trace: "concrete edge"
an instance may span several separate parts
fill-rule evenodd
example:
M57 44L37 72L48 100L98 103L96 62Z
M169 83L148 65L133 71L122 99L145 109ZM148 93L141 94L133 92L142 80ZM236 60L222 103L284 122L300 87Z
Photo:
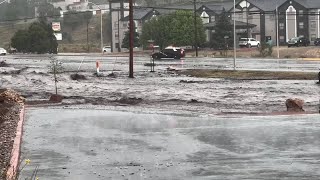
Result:
M320 61L320 58L302 58L302 60L307 61Z
M11 154L10 165L7 172L7 180L12 180L16 178L15 176L17 175L19 166L20 156L21 145L23 132L23 125L25 117L25 106L22 106L19 117L20 119L18 123L16 131L16 135L14 139L14 142Z

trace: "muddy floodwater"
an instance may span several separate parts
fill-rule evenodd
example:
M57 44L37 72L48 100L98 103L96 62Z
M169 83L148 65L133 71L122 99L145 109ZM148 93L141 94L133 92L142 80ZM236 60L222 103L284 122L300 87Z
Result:
M314 80L242 80L202 78L196 78L178 75L173 71L167 71L168 66L178 69L208 68L215 69L232 69L232 59L192 58L181 60L165 60L156 62L155 73L150 73L150 67L144 65L151 60L147 57L136 57L134 69L135 73L135 79L128 79L128 57L120 57L82 56L69 55L55 57L63 63L64 73L58 75L58 93L65 97L61 105L68 106L85 105L100 109L130 109L137 112L156 112L207 116L221 114L247 113L252 114L281 112L286 111L285 102L287 98L299 98L305 101L304 110L314 113L319 111L320 86L316 84ZM47 100L54 91L53 75L49 72L50 59L46 56L37 56L18 55L14 56L1 57L9 66L0 68L1 76L0 83L2 87L12 88L20 92L29 100ZM316 72L320 66L320 61L249 59L240 59L237 63L237 69L258 69L262 70ZM85 80L73 80L69 77L77 72L85 76ZM101 77L94 76L96 61L100 61L100 66Z

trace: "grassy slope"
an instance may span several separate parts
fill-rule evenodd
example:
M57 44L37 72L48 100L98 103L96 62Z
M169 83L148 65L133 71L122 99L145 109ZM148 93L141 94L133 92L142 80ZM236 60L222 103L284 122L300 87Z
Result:
M24 29L28 28L31 23L32 22L19 22L15 24L0 24L0 47L8 48L10 43L11 38L13 37L14 33L20 29ZM83 24L73 31L69 29L70 28L66 29L65 28L66 32L71 33L73 41L71 43L65 40L61 42L58 43L60 44L69 44L63 46L69 46L67 45L73 44L76 46L86 46L87 38L87 28L86 24ZM89 42L91 46L98 47L100 42L100 36L98 39L96 33L101 30L100 29L100 18L97 16L91 19L89 26Z
M230 79L249 80L317 80L317 73L294 72L282 72L260 71L246 71L238 70L240 71L224 70L186 70L178 73L182 74L187 75L195 77L208 78L225 78Z

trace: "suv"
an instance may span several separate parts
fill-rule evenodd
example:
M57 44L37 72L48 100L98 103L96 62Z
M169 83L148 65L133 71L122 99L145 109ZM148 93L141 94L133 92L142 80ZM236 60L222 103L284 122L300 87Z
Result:
M163 50L159 52L154 53L150 56L154 59L171 58L176 59L180 59L184 57L185 57L185 53L184 49L178 47L174 47L170 46L168 47Z
M295 46L299 47L300 46L308 46L310 45L310 41L306 38L302 37L293 37L295 38L291 38L288 42L288 47Z
M260 46L260 41L255 40L257 39L251 38L240 38L239 45L239 47L249 47L247 48L255 47L259 48Z
M314 44L315 46L319 46L320 44L320 38L317 38L314 42Z
M6 55L7 53L7 52L4 48L0 48L0 55Z
M111 53L111 46L104 46L102 50L103 53Z

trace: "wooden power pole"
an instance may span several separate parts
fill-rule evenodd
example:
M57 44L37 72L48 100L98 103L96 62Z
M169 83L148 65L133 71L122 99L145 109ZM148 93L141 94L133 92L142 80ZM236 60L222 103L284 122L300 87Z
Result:
M133 50L134 42L133 44L134 33L133 10L133 0L129 0L129 43L130 41L129 49L130 53L129 58L129 76L130 78L134 78L133 73Z

